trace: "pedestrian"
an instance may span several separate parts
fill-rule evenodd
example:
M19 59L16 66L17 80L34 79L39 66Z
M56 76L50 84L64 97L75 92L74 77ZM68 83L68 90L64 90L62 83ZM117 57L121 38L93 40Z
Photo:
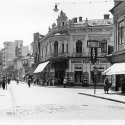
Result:
M104 87L105 95L107 93L108 95L109 87L109 81L107 76L104 81Z
M31 80L32 80L30 74L28 77L28 85L30 88Z
M10 78L8 76L7 81L9 85L10 83Z
M39 78L37 76L36 82L38 86L39 83Z
M67 82L67 81L65 77L64 78L63 83L65 89Z
M5 87L6 81L5 76L3 76L2 79L2 87L5 91Z

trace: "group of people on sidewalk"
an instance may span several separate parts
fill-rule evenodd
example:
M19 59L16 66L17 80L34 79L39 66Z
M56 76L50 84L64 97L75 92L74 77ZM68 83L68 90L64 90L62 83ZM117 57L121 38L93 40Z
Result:
M105 94L108 94L110 87L111 89L112 83L109 82L108 78L107 76L104 80L104 90ZM67 80L65 76L63 82L64 88L65 88L67 84Z
M0 87L1 87L5 90L6 89L7 91L7 84L10 84L11 79L9 77L3 76L2 77L2 78L0 82Z

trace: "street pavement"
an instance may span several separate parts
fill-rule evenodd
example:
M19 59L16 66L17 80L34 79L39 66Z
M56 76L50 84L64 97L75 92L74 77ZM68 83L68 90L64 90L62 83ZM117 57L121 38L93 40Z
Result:
M97 87L95 91L94 88L95 87L67 87L67 89L75 89L73 90L77 92L76 93L83 95L90 96L97 98L105 99L108 100L121 103L125 104L125 95L123 95L120 91L116 92L117 91L112 91L110 88L109 93L110 94L105 94L103 88L104 87L100 88ZM15 100L14 100L12 88L15 88L13 87L17 88L16 83L15 81L11 81L11 83L12 84L8 85L7 90L2 90L4 89L0 88L0 111L5 111L5 109L7 113L13 115L15 111L14 106L15 108L14 104L15 106ZM25 92L25 89L27 89L27 83L26 85L23 81L22 83L24 83L21 85L25 84L25 87L20 85L21 88L22 86ZM55 86L47 86L45 87L52 88L59 88ZM25 102L21 102L21 98L20 101L20 103L23 103ZM25 95L21 97L24 97L25 96L26 99L26 95ZM63 88L63 86L62 86L58 87L60 88L60 87Z
M71 118L82 119L82 118L86 119L89 115L91 120L92 118L93 120L93 114L96 116L94 117L98 119L99 115L94 113L97 110L95 109L93 110L93 103L96 109L98 106L99 107L97 111L107 113L107 111L110 107L111 112L109 114L110 118L112 114L112 110L115 110L121 112L121 114L125 114L124 113L125 96L120 93L122 92L116 92L111 90L110 89L109 94L105 94L102 86L100 89L98 86L94 94L94 88L92 87L79 87L81 86L69 87L63 88L63 86L45 86L31 85L30 89L27 84L22 82L20 82L18 86L15 81L11 81L11 82L10 86L9 84L7 90L2 90L4 89L0 88L0 121L2 117L2 119L6 119L6 117L10 119L17 119L17 117L22 118L27 118L28 116L32 119L31 114L36 114L35 118L36 117L48 119L52 118L53 119L55 114L55 118L61 118L61 115L63 119ZM107 114L104 114L104 117L108 118ZM114 118L117 117L114 113ZM74 114L77 112L79 115ZM108 103L107 101L111 102L113 103ZM92 113L90 112L92 109L93 111ZM100 116L101 120L103 116ZM120 115L118 114L116 113L116 115ZM100 98L100 100L97 99ZM43 95L40 94L45 94ZM117 102L115 103L112 102Z

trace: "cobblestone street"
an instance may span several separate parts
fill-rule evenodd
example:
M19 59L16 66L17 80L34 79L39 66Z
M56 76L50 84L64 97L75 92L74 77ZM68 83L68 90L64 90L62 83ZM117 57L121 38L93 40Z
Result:
M75 88L77 89L71 88L62 88L38 86L31 85L30 89L26 83L19 83L19 85L16 85L13 81L10 86L12 93L10 97L12 98L12 104L13 110L15 114L14 118L25 119L39 119L39 120L43 119L50 120L48 119L55 120L83 120L111 120L115 119L120 120L124 120L125 108L125 104L123 104L116 102L111 101L83 95L77 94L80 92L84 91L84 88Z

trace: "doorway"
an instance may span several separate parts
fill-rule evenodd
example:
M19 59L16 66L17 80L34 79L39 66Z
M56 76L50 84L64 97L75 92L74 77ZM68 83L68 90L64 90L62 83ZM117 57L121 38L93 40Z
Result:
M65 70L59 69L57 70L56 68L55 73L55 78L57 82L58 85L63 85L63 81L65 74Z
M82 81L82 71L75 71L75 82L76 84L80 84Z

